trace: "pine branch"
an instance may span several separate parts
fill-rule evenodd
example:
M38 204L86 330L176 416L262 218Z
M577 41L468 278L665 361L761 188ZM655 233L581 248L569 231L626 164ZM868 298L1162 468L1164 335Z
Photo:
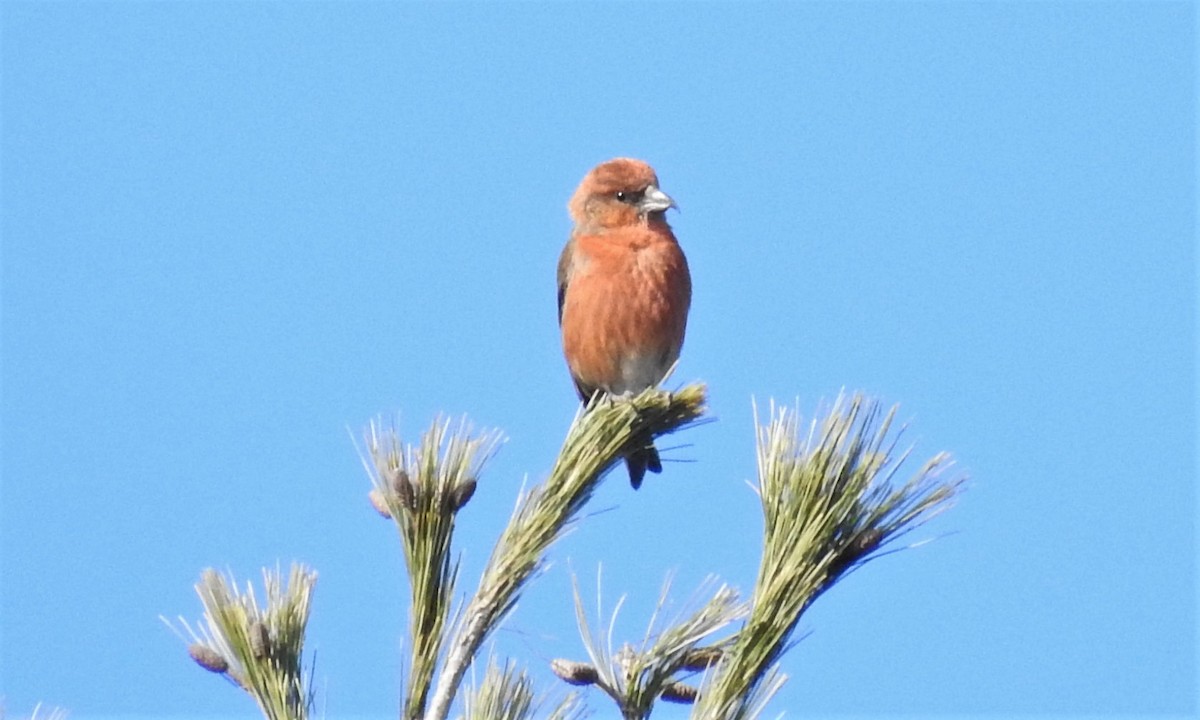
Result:
M477 591L467 605L450 642L436 690L425 716L426 720L445 720L466 669L487 637L514 606L524 585L541 569L544 553L559 537L591 497L606 470L647 437L655 437L681 429L697 421L704 414L705 392L704 385L690 385L673 394L651 389L629 399L596 398L573 422L558 458L546 482L524 494L487 563Z
M519 669L510 661L501 666L493 658L489 663L482 683L465 697L465 714L461 720L531 720L546 702L546 698L540 698L535 695L531 680L525 671ZM584 716L577 693L568 693L559 700L551 711L549 717L553 720L579 720Z
M723 720L757 717L786 679L777 666L804 611L838 580L883 552L889 544L951 506L965 479L945 476L952 464L947 454L934 455L908 481L894 481L910 451L896 452L898 433L890 434L896 408L883 415L876 402L857 396L839 398L824 420L811 422L803 434L798 412L772 407L767 423L757 425L759 491L765 526L763 556L748 612L731 589L721 585L699 608L659 631L656 619L666 600L666 587L641 645L613 650L611 623L603 643L591 633L576 589L576 609L590 663L553 660L554 673L573 685L597 685L613 699L626 720L647 718L656 700L694 704L692 717ZM464 421L453 432L448 422L437 420L416 447L403 445L395 432L372 423L367 434L372 505L398 526L411 585L411 661L403 714L407 720L445 720L465 674L486 639L513 608L528 582L542 570L546 551L580 515L607 470L644 441L695 424L705 414L705 386L691 385L674 394L651 389L629 399L596 398L576 417L547 481L522 494L486 565L477 590L452 623L450 615L459 562L451 555L456 513L470 500L483 466L501 440L496 432L473 436ZM193 660L252 694L267 720L307 720L314 698L300 660L315 573L295 564L285 588L280 571L263 571L267 603L260 608L251 585L240 593L233 578L207 569L196 587L205 609L205 623L195 630L180 618ZM465 701L469 720L525 720L541 706L524 671L491 663L482 684ZM582 714L576 695L570 694L551 711L552 720L573 720ZM713 644L708 636L741 617L748 618L735 635ZM682 683L677 673L704 672L700 688Z
M614 653L612 632L621 602L610 616L608 636L602 639L594 634L588 622L577 583L573 581L576 614L582 640L590 658L590 664L559 659L552 662L552 670L563 680L574 685L596 685L612 699L625 720L642 720L649 717L654 704L659 698L678 703L689 703L695 700L696 690L674 678L677 672L705 669L721 656L721 645L699 646L710 636L746 615L746 607L738 601L736 592L724 584L712 590L717 581L710 577L697 592L695 598L712 592L712 596L689 613L682 613L665 627L659 628L659 616L667 604L670 582L665 582L655 610L639 648L626 644Z
M484 463L492 456L502 437L490 431L474 438L464 419L452 433L449 422L438 419L423 436L420 447L404 446L395 430L382 428L377 422L369 426L365 440L373 464L366 466L375 486L370 497L378 512L395 520L401 538L411 589L409 676L404 705L404 717L414 720L424 715L428 695L442 647L457 577L458 561L450 555L456 516L473 494Z
M953 464L945 452L932 457L907 482L893 484L894 475L910 451L896 452L896 439L889 436L896 410L895 406L882 418L878 404L859 395L839 398L823 422L813 421L803 437L798 411L772 408L768 424L758 426L759 489L765 524L764 551L753 596L751 614L730 650L701 692L692 716L709 720L730 720L755 717L783 681L775 668L801 616L811 603L844 575L874 557L888 544L948 508L965 481L961 476L943 477Z
M302 652L311 596L317 573L294 563L285 587L280 569L263 570L266 605L260 608L253 586L247 583L245 592L239 592L235 579L210 569L204 571L196 589L204 608L204 623L195 630L183 618L178 619L188 636L190 656L201 666L224 677L250 694L267 720L306 720L314 699L302 666Z

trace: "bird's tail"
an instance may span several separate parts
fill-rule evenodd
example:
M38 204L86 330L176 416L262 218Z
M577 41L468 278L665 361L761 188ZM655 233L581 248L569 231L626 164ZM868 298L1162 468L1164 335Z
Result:
M661 460L657 450L651 441L647 440L643 447L626 456L625 460L628 470L632 487L636 490L640 487L646 472L661 473L662 469Z

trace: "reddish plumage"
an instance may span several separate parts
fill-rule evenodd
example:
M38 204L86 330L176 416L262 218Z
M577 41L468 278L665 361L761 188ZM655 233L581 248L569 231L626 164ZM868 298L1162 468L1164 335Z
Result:
M659 189L655 171L643 161L619 158L598 165L586 175L568 205L575 227L558 263L558 303L564 355L581 400L585 402L599 389L612 395L634 394L659 383L680 355L692 290L687 262L663 214L675 203ZM632 486L638 488L646 471L661 472L659 453L647 438L645 448L626 457Z

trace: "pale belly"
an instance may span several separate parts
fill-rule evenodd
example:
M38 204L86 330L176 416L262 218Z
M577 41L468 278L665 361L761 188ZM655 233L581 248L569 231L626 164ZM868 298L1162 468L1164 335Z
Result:
M656 386L662 381L673 359L665 358L660 354L656 353L622 357L619 364L619 381L607 390L614 395L635 394L649 387Z

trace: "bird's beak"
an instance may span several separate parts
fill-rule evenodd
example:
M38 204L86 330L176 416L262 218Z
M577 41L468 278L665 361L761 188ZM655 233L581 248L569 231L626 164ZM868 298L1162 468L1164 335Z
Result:
M673 207L677 209L679 208L672 198L663 192L656 185L650 185L645 190L641 201L638 206L643 213L661 212Z

